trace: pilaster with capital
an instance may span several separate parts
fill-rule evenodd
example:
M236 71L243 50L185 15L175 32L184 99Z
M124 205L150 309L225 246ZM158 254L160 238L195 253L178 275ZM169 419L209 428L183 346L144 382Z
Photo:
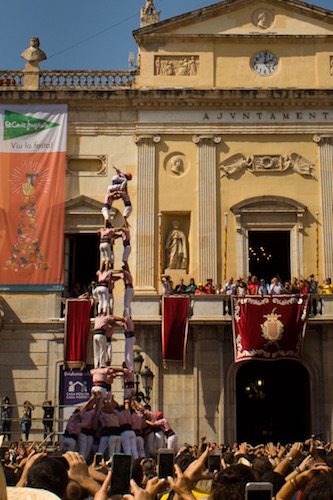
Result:
M138 147L137 184L137 256L136 279L136 289L148 292L156 293L155 278L155 247L156 209L156 200L155 196L156 190L156 177L155 146L160 140L160 135L143 135L132 138Z
M332 209L333 205L333 136L324 136L316 135L312 138L319 145L320 165L321 191L322 217L323 238L324 260L324 273L325 277L332 277L333 273L333 213Z
M217 202L217 179L216 144L221 143L221 137L209 135L201 136L194 135L193 140L198 146L198 192L199 214L199 281L203 281L208 278L212 278L215 284L217 281Z

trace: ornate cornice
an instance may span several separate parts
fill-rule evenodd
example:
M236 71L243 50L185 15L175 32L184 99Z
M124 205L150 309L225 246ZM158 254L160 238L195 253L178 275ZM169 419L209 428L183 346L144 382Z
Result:
M253 108L270 107L302 106L308 109L312 107L332 107L333 89L290 89L286 88L268 89L183 89L170 88L150 89L119 89L97 90L79 90L75 89L59 90L40 90L36 91L12 90L9 86L5 91L0 88L0 98L2 102L21 101L39 102L43 101L56 102L67 102L73 110L81 111L81 102L84 101L85 109L93 108L96 113L96 100L99 100L99 109L103 110L104 106L108 107L108 101L112 100L112 105L115 109L152 108L158 107L162 109L166 107L181 108L189 106L193 109L222 106L232 109L246 105Z

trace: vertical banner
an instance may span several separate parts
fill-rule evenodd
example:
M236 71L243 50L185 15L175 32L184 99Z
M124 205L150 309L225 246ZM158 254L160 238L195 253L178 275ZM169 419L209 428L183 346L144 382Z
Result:
M186 364L186 351L188 339L189 310L190 302L190 298L187 296L174 296L168 297L162 296L162 328L161 332L162 340L162 352L164 365L168 361L182 361L184 369Z
M69 299L66 300L65 319L64 357L66 365L70 368L78 368L83 369L86 363L90 326L91 300Z
M67 126L67 105L36 106L32 105L0 105L0 167L1 171L0 198L0 291L54 291L62 289L64 280L63 271L65 175Z

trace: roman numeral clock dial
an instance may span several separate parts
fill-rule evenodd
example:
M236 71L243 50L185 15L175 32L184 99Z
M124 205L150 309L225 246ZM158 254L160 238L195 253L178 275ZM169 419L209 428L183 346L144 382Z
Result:
M273 74L276 70L278 66L278 60L276 56L271 53L267 51L261 51L253 57L252 62L252 67L255 72L262 76L268 76Z

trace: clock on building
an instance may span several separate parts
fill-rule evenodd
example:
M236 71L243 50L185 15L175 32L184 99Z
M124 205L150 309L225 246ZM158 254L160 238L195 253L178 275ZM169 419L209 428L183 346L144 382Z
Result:
M259 75L263 76L267 76L273 74L276 70L278 66L278 60L276 56L271 53L267 51L261 51L253 57L252 62L252 67Z

